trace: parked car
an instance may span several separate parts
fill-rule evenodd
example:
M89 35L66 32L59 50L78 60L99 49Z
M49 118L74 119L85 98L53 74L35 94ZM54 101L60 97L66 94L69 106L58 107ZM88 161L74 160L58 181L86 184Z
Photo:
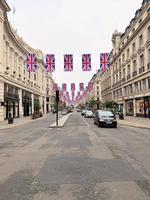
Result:
M81 115L84 115L86 111L87 110L82 110L81 113Z
M100 127L104 126L107 127L112 127L117 128L117 121L115 117L111 111L109 111L97 110L95 113L94 119L94 123L98 125Z
M77 112L81 112L81 109L77 109Z
M87 118L92 118L93 116L93 112L89 110L86 110L85 114L83 115Z

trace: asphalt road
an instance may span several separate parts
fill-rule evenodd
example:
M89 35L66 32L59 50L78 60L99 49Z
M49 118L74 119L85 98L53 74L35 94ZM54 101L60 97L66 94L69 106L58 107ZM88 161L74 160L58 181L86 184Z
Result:
M81 117L79 113L73 113L65 124L64 128L50 129L48 127L50 123L53 123L55 116L50 116L37 122L34 122L14 128L8 130L0 131L0 200L150 200L150 131L145 129L140 129L124 126L120 126L116 129L112 128L99 128L93 124L93 119L86 119Z

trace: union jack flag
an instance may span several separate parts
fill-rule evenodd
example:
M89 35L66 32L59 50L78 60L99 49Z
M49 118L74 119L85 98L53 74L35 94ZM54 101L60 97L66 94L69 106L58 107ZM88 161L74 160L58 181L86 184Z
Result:
M109 64L110 66L109 59L109 53L101 53L100 56L100 67L101 71L105 72L106 71L109 69Z
M75 91L75 83L71 83L71 91Z
M84 83L80 83L79 86L80 91L84 91Z
M46 63L45 67L47 72L54 72L55 70L55 55L53 54L46 54Z
M91 71L91 54L83 54L82 57L82 70L85 71Z
M27 60L26 58L27 66L27 72L36 72L38 66L37 65L37 59L35 54L33 54L27 53Z
M55 83L53 86L53 90L56 92L58 89L58 85Z
M64 55L64 71L73 71L73 55L69 54L71 55Z
M66 84L62 84L62 90L64 93L67 89L67 85Z
M93 90L93 83L89 82L88 85L88 89L89 91Z

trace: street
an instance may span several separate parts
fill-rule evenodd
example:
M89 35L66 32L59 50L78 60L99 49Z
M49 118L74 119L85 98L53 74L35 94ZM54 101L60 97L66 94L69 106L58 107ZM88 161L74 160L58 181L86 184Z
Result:
M49 115L41 120L9 129L0 131L0 200L150 200L150 131L146 129L135 128L127 126L118 125L118 128L99 128L94 124L92 119L82 117L80 113L74 112L69 118L63 128L48 128L50 123L54 123L55 115Z

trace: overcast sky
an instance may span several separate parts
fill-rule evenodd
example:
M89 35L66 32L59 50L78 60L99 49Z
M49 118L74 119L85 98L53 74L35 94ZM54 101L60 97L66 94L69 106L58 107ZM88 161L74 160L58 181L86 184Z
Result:
M27 0L23 1L19 0L7 0L12 10L15 8L15 14L9 13L9 19L18 33L28 44L34 48L40 49L45 53L54 53L56 57L56 71L53 75L55 81L61 85L63 83L68 83L68 90L70 90L70 83L75 82L78 87L79 82L84 82L86 85L88 82L99 67L99 54L102 52L110 52L112 47L111 41L112 33L116 30L123 32L128 25L130 21L134 16L137 9L141 6L142 0L66 0ZM74 72L63 72L63 54L73 54L74 58ZM85 53L90 53L92 56L92 72L82 72L82 64L81 55Z

